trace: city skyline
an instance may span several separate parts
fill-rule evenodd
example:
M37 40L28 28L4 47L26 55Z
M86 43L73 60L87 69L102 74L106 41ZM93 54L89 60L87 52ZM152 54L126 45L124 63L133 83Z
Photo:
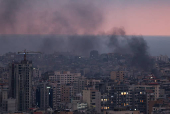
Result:
M0 114L170 114L170 54L169 50L170 46L170 26L169 22L170 18L169 14L170 10L170 0L0 0Z

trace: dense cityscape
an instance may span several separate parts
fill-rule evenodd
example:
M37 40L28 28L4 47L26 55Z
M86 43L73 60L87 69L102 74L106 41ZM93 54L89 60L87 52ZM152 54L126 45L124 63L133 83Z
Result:
M170 114L170 54L169 50L170 46L170 26L169 22L170 18L170 0L0 0L0 114Z
M97 50L90 51L89 56L78 56L68 52L56 52L52 54L44 54L40 52L30 52L26 50L25 51L16 53L10 52L0 56L0 109L2 114L162 114L170 113L170 98L169 94L170 88L170 68L169 70L170 65L168 56L164 55L156 56L150 56L150 61L153 61L153 66L146 69L143 66L138 68L138 65L132 65L134 57L130 54L110 53L99 54Z

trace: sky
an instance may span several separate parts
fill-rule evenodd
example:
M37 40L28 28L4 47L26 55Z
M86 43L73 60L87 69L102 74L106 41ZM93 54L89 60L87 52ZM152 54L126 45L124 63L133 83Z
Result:
M92 0L32 0L0 0L0 34L61 34L59 35L68 34L107 34L111 32L113 28L124 28L127 35L160 36L170 36L170 22L169 24L170 16L169 14L170 10L170 0Z
M109 20L105 22L113 23L116 27L122 26L124 27L127 33L127 34L144 35L166 35L166 36L170 35L169 31L170 29L170 23L167 21L170 20L170 15L169 17L168 12L170 12L170 6L169 8L170 2L170 1L166 0L149 0L151 1L145 0L125 0L120 0L119 2L115 3L116 7L114 11L113 7L114 3L113 1L110 5L111 6L108 6L109 11L106 19ZM106 24L106 28L110 28L112 27L108 25L110 24Z

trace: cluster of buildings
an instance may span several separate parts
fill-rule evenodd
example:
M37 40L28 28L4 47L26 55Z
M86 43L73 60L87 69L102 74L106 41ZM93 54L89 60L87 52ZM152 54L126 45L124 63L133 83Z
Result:
M105 54L99 55L97 51L92 51L89 58L66 55L58 55L55 53L52 55L37 55L24 60L19 56L12 53L0 57L0 62L2 65L0 68L0 113L3 114L71 114L159 114L163 113L166 114L170 113L170 65L169 60L155 59L153 71L143 71L129 67L128 62L127 55L111 54ZM53 62L50 61L52 57ZM31 58L34 62L30 61ZM16 62L17 60L21 62Z

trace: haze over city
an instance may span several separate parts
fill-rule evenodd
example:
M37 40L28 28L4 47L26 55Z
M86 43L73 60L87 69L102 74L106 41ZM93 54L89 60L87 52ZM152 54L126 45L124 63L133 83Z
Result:
M161 2L158 0L153 0L149 1L145 0L140 1L134 0L129 1L123 0L105 0L91 1L87 0L85 1L73 0L58 1L52 0L48 1L44 0L39 1L31 0L27 1L19 0L11 1L13 0L1 0L0 3L1 4L0 11L0 29L1 45L2 49L0 54L10 51L18 51L18 48L24 48L30 50L36 50L43 51L39 48L44 44L39 42L44 42L44 38L50 39L51 35L65 35L109 35L114 33L115 28L119 28L123 29L126 34L124 35L142 35L145 40L147 41L151 55L156 55L165 54L170 56L169 52L167 51L169 40L169 32L170 26L168 22L170 19L169 13L170 9L168 5L170 2L167 0L162 0ZM47 50L50 52L58 51L60 49L54 49L55 47L51 50ZM23 38L18 40L13 35L22 35L17 37ZM102 49L101 52L109 52L105 50L107 49ZM39 39L39 41L29 39L35 39L35 37ZM68 49L62 49L62 51L68 51ZM2 35L7 35L4 37L2 39ZM27 41L28 35L31 35ZM56 41L58 44L61 40ZM8 38L12 39L14 40L8 40ZM32 43L37 45L31 45ZM7 44L6 46L5 41Z

